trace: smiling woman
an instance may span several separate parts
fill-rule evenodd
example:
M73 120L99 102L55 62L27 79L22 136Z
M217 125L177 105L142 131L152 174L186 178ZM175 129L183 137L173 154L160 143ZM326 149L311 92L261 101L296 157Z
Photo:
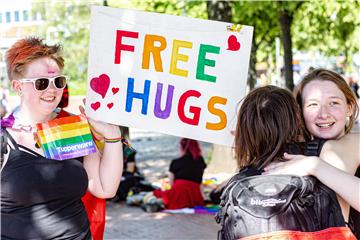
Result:
M338 73L323 69L317 69L305 76L296 90L295 94L297 101L301 107L306 126L308 133L308 137L312 136L314 137L326 139L337 139L350 132L359 111L355 96L354 94L344 79Z
M20 105L16 112L7 117L2 128L6 127L3 132L8 140L5 146L1 145L1 153L5 152L1 173L1 239L91 239L88 217L84 205L81 200L87 191L99 198L108 198L114 196L120 181L122 169L122 153L121 134L118 126L113 125L87 118L87 120L100 139L105 139L103 154L98 151L82 158L74 158L61 161L44 157L44 153L35 142L34 135L36 129L35 124L46 122L70 114L63 111L55 111L61 99L67 83L67 77L61 73L64 66L64 60L61 55L61 45L47 45L40 39L33 37L19 40L6 53L7 72L13 88L20 97ZM120 139L117 141L105 141L110 139ZM84 114L83 107L79 110Z
M316 144L321 144L322 139L329 140L322 147L319 157L307 157L300 155L285 155L284 157L290 161L274 164L266 169L267 173L276 174L284 174L313 175L326 185L336 192L342 211L345 220L349 222L349 225L358 238L360 238L360 201L359 197L360 193L360 179L358 175L354 176L357 170L360 166L360 151L359 153L360 138L359 133L350 133L359 111L355 95L345 80L338 74L332 71L325 69L315 69L304 77L298 86L295 92L295 97L302 110L302 114L307 128L307 141L313 140ZM350 215L350 205L353 208ZM357 221L353 220L357 217Z

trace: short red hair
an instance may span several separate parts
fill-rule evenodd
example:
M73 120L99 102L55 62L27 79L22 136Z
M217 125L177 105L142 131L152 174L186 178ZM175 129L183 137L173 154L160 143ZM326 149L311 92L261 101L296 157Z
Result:
M42 39L35 37L30 37L19 40L6 52L5 59L7 67L7 73L10 81L17 78L22 77L25 70L25 65L35 60L44 57L49 57L55 61L61 70L64 68L64 60L61 54L61 47L59 44L53 45L48 45L44 43Z

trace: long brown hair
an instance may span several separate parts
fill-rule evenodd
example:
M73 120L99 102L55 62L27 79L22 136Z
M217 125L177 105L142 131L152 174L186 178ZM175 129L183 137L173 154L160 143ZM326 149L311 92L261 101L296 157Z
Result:
M304 77L297 87L294 89L294 93L296 100L301 108L303 110L303 100L302 98L303 90L307 84L315 80L324 81L330 81L336 84L338 88L342 91L346 99L348 105L351 106L352 111L352 115L350 116L348 124L345 127L345 133L349 133L352 128L356 118L359 112L359 109L357 103L357 99L354 93L344 78L340 75L335 72L325 69L320 68L314 70L310 72L306 75ZM309 139L311 138L311 134L306 130L306 138Z
M240 168L250 166L260 170L266 166L272 161L281 159L289 144L294 143L302 134L304 126L301 119L300 113L300 109L293 96L288 90L273 86L265 86L252 90L243 100L238 116L235 138L235 154Z

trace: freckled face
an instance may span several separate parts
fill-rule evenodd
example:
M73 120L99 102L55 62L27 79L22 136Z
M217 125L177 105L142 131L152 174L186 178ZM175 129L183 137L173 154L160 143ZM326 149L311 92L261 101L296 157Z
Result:
M47 90L38 92L34 87L33 83L29 82L26 83L21 83L22 99L22 104L25 105L35 113L37 114L46 115L51 114L60 101L64 90L57 89L52 82ZM26 70L24 74L23 78L29 79L41 77L52 77L60 75L61 71L59 67L55 61L48 57L44 57L33 61L26 66Z
M345 135L346 118L351 115L350 108L347 104L345 96L342 91L338 88L336 84L330 81L324 81L316 80L311 82L310 82L304 87L302 96L303 106L303 114L306 127L313 136L325 139L336 139Z

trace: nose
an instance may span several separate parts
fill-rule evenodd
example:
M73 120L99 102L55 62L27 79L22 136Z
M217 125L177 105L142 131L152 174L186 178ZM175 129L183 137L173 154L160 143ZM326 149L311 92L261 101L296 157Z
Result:
M319 110L319 112L318 117L322 119L326 119L329 115L328 107L326 106L321 106Z

